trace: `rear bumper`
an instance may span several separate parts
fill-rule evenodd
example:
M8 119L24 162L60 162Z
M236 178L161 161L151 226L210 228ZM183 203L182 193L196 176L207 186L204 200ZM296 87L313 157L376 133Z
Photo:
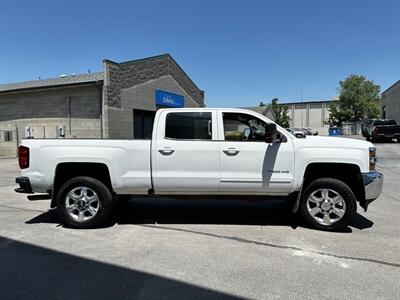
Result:
M400 138L400 133L376 133L378 134L373 134L373 137L378 139L381 138Z
M362 173L362 176L364 184L365 193L365 197L367 204L367 205L371 202L377 198L378 198L382 191L383 185L383 174L380 173L376 171L372 171L374 172Z
M22 193L27 193L31 194L33 193L30 181L28 177L17 177L16 179L16 183L19 184L19 188L17 188L16 187L15 192Z

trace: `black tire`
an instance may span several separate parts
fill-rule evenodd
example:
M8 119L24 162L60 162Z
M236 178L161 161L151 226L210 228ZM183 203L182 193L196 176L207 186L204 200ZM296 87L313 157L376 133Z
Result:
M299 209L299 214L302 220L309 226L313 228L330 231L337 231L341 230L347 226L356 213L357 207L356 199L351 189L343 182L337 179L331 178L321 178L313 181L303 190L300 202ZM327 189L332 190L338 194L342 197L345 203L346 208L344 214L340 219L333 223L329 225L325 225L318 222L311 214L308 210L307 205L307 199L311 194L320 189Z
M106 222L112 213L113 207L113 196L108 187L99 180L89 177L76 177L67 181L59 190L56 197L57 208L64 225L73 228L95 228L100 226ZM66 201L68 193L79 187L86 187L92 190L97 194L98 202L97 212L91 219L79 221L74 219L67 211L66 206Z
M397 138L397 143L400 143L400 138Z
M371 139L369 135L366 135L366 141L370 141Z

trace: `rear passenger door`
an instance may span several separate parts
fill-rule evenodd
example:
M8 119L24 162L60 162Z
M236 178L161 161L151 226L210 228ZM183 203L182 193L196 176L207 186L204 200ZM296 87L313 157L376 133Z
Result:
M153 183L157 193L168 194L168 193L179 194L206 194L212 192L218 192L219 186L219 149L217 133L216 116L215 111L211 110L192 111L180 110L166 110L161 113L158 121L156 135L152 152L153 160Z

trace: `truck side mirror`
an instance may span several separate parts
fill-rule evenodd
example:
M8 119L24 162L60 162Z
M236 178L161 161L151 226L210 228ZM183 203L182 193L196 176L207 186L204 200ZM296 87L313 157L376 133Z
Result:
M280 142L281 138L281 136L279 132L277 131L276 124L272 123L268 123L270 124L267 124L265 134L265 142L268 143L275 143Z

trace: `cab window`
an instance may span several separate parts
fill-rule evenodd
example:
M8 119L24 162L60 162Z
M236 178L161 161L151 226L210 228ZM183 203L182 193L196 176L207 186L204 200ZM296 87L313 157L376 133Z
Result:
M166 120L165 137L168 138L183 140L212 140L212 112L179 112L177 113L168 113Z

